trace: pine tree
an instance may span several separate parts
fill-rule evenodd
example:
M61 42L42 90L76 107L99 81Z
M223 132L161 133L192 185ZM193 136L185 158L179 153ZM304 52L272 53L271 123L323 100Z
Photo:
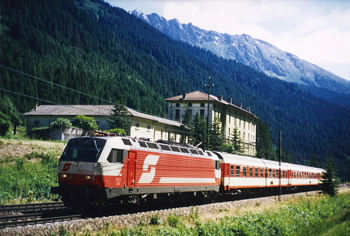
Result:
M313 154L309 161L308 162L308 166L319 167L319 163L315 155Z
M187 106L185 113L184 112L182 123L180 127L181 133L181 138L180 142L183 143L190 142L191 138L191 136L190 134L193 127L192 122L192 111Z
M127 135L129 135L131 126L130 115L128 111L126 105L125 107L125 102L122 96L120 98L120 102L115 104L114 107L114 109L112 109L112 114L110 120L107 121L111 129L117 128L122 129L124 130Z
M262 158L264 158L270 160L277 160L277 156L276 153L273 148L272 136L271 135L268 124L259 120L257 122L257 142L256 147L257 153L257 157Z
M232 132L232 137L231 142L233 146L235 151L239 153L242 153L242 149L243 149L242 145L242 141L240 135L240 131L235 127L233 131Z
M219 150L219 148L224 142L225 144L225 140L222 124L219 118L219 117L215 116L214 119L212 126L210 130L210 134L209 147L210 150Z
M337 189L336 189L338 184L336 180L335 181L336 175L336 170L333 158L333 157L332 153L327 159L324 169L327 171L322 175L323 190L324 194L326 194L332 197L336 195L337 193Z
M191 140L191 144L195 145L199 145L197 144L201 142L203 143L199 146L203 148L206 147L206 122L204 118L202 117L197 111L194 116L193 123L193 140Z

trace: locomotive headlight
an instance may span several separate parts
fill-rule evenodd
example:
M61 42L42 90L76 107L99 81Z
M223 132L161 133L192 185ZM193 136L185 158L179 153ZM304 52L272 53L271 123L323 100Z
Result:
M85 179L89 180L93 180L94 178L95 177L91 175L87 175L86 174Z
M59 177L62 178L71 178L71 175L69 174L59 174Z

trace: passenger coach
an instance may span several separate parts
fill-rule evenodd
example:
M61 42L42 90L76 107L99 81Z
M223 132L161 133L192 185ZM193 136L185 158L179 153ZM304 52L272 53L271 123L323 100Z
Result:
M220 160L222 178L221 179L221 188L223 192L234 194L269 191L272 191L281 186L286 189L292 189L301 188L310 189L310 190L319 188L321 184L321 177L324 170L320 168L311 167L287 163L282 162L280 167L279 162L275 161L255 158L219 152L214 152ZM281 173L281 179L279 176Z

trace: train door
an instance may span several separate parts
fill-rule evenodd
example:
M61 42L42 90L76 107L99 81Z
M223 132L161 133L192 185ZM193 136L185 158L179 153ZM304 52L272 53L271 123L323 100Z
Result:
M135 179L136 161L136 152L132 151L129 151L128 156L128 163L127 174L128 172L127 179L127 186L134 186L135 184Z
M287 182L287 186L291 186L292 174L291 170L287 170L287 175L288 181Z

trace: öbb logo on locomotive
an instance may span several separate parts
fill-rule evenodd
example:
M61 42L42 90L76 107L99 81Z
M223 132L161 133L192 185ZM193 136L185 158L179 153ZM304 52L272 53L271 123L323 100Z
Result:
M64 164L64 165L61 171L64 172L69 171L70 167L72 164L73 163L68 163Z
M148 171L149 166L151 166L150 169L151 169L150 172L143 172L140 178L139 183L151 183L155 177L156 167L155 167L159 159L159 156L155 155L149 155L145 158L143 166L143 171Z

